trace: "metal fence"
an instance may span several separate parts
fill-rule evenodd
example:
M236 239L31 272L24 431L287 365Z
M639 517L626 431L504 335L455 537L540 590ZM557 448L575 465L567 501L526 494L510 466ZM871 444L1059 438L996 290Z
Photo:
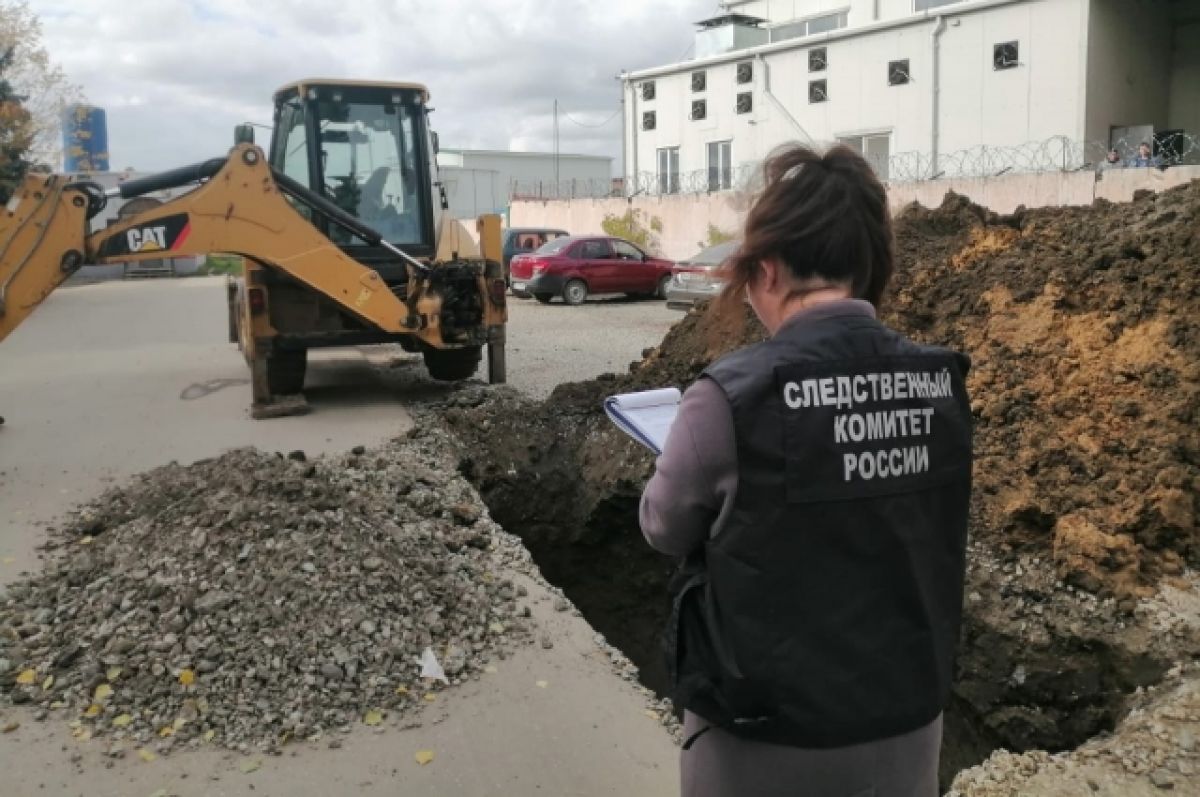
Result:
M902 182L938 179L994 177L1009 174L1059 172L1147 167L1169 168L1173 166L1200 164L1200 135L1181 133L1159 134L1150 142L1152 149L1150 159L1139 159L1140 140L1117 140L1110 143L1074 141L1064 136L1007 147L980 146L942 153L935 159L928 153L899 153L886 158L868 157L882 179L888 182ZM738 167L677 173L640 172L633 180L512 181L510 200L596 198L646 195L701 194L732 190L753 190L760 175L760 164L744 164ZM1115 162L1108 162L1109 153L1114 151Z

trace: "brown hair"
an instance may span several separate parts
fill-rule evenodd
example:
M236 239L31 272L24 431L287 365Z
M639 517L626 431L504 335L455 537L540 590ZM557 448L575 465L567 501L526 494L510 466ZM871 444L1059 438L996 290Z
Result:
M747 286L757 278L762 260L775 257L798 279L850 285L851 295L878 305L894 270L894 242L885 189L860 154L841 144L822 154L801 145L790 145L775 151L763 166L763 186L746 219L741 247L722 267L727 283L718 304L720 310L739 308Z

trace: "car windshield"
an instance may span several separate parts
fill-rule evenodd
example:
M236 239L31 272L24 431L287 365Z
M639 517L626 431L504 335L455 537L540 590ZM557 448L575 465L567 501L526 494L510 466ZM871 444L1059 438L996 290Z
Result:
M549 241L536 250L536 254L558 254L571 245L574 242L569 238L564 237Z
M704 249L692 257L680 262L679 265L700 268L715 268L723 264L738 249L739 241L728 241Z

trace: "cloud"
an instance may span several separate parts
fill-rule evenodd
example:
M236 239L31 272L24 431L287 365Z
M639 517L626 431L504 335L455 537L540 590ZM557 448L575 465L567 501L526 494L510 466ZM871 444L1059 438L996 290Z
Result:
M681 59L694 37L691 23L714 12L715 0L434 0L169 0L32 0L31 7L42 18L46 48L93 103L108 110L110 150L113 168L163 169L221 154L232 142L232 126L244 121L271 123L271 94L282 84L310 76L405 80L423 82L431 89L434 125L446 147L552 151L554 106L559 101L561 151L620 156L619 73Z

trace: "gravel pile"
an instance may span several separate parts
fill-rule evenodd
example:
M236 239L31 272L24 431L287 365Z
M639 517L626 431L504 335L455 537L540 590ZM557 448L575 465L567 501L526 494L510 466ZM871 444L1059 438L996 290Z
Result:
M210 742L241 750L273 750L289 739L311 739L363 722L373 725L432 701L443 682L421 678L420 658L431 648L452 685L482 671L488 659L530 639L523 589L503 575L530 569L527 551L489 518L472 488L455 473L443 435L427 432L377 449L308 462L300 451L286 457L242 449L186 467L171 465L145 474L130 486L104 495L55 539L56 556L40 575L12 584L0 602L0 699L33 706L40 718L61 716L71 721L77 736L104 736L161 752Z

